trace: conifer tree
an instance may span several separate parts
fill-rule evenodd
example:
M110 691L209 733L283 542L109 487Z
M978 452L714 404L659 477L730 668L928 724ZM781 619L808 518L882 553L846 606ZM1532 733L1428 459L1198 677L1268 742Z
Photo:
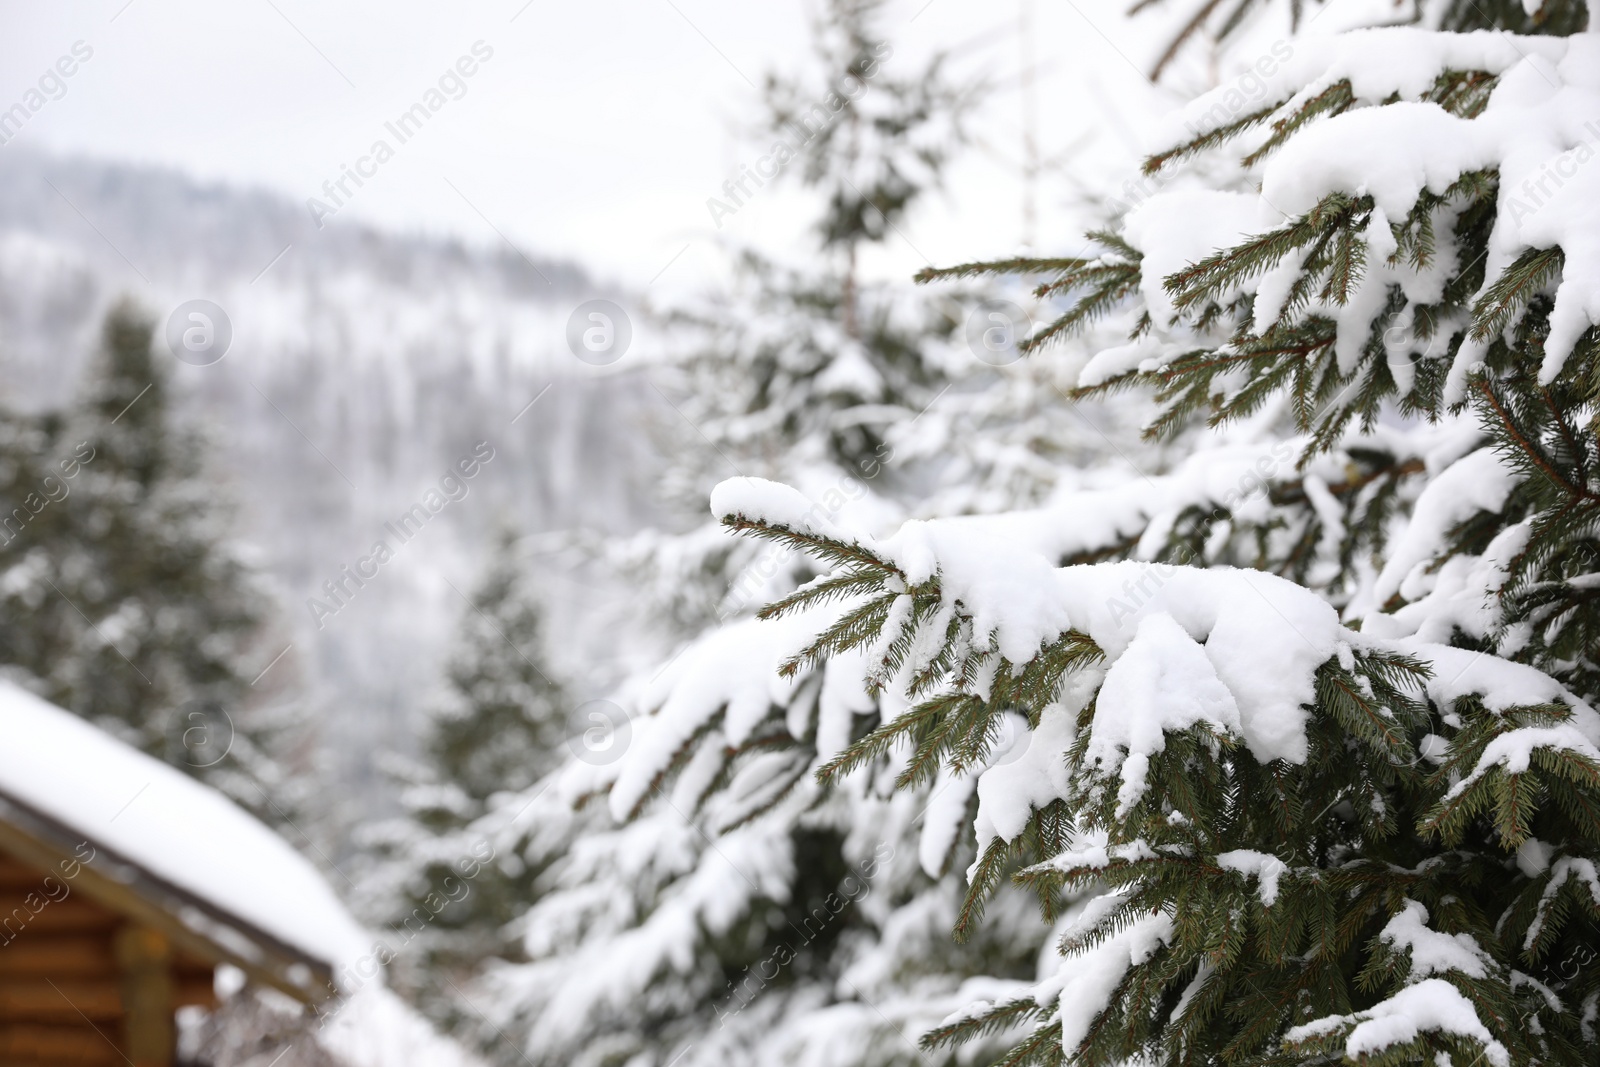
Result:
M858 475L882 442L865 410L855 419L837 417L868 405L918 405L935 395L942 373L923 343L949 333L952 323L907 306L895 287L868 282L862 261L874 248L901 240L911 212L939 185L950 158L965 142L964 120L981 87L953 81L941 54L910 75L898 74L892 47L882 32L882 0L830 0L813 25L814 64L802 75L767 74L764 86L764 113L754 132L770 150L730 181L732 199L759 195L767 183L799 185L819 204L812 228L822 267L786 268L747 249L739 259L740 276L731 307L726 301L698 319L709 332L690 359L692 396L708 407L701 413L705 431L750 460L783 455L788 463L828 460Z
M1005 718L1022 713L1031 731L1023 757L978 777L977 861L956 934L970 936L991 893L1008 881L1033 889L1046 918L1062 923L1060 967L1020 995L988 996L923 1039L933 1050L1027 1024L1004 1063L1583 1063L1591 1059L1600 994L1594 942L1600 931L1600 718L1593 709L1594 384L1600 364L1595 155L1600 112L1585 8L1551 0L1532 13L1517 5L1444 4L1423 24L1296 39L1265 75L1265 99L1245 110L1222 88L1180 111L1149 173L1220 155L1243 162L1238 181L1161 191L1101 235L1096 256L963 265L924 278L1029 274L1062 311L1029 341L1036 353L1095 319L1122 322L1129 342L1100 352L1078 375L1081 395L1147 389L1157 404L1145 432L1195 446L1172 470L1005 515L910 524L888 538L833 522L804 494L751 478L724 483L712 504L730 528L811 553L827 573L763 611L811 633L781 671L792 677L860 658L869 689L904 703L818 771L828 783L893 767L903 788L988 762Z
M462 615L456 649L445 667L445 692L424 729L422 760L402 768L404 816L368 829L365 843L380 859L364 881L372 912L389 926L390 979L444 1025L459 1026L466 1011L457 989L486 957L518 958L521 951L505 927L533 902L540 858L530 861L515 844L500 850L483 820L493 821L496 799L507 798L538 783L566 754L570 700L545 663L542 612L519 556L517 537L508 532L500 536L490 565Z
M174 423L165 362L152 350L152 323L130 303L121 303L109 311L84 396L70 411L6 417L4 484L0 491L7 519L0 549L4 610L0 617L0 665L28 687L129 742L210 782L270 821L281 822L293 800L281 791L289 772L279 764L294 736L294 714L265 707L250 681L273 656L261 643L266 605L249 569L229 542L228 516L205 472L202 438Z
M981 87L952 80L941 55L908 75L880 30L881 0L830 0L813 25L813 63L802 74L766 76L763 112L753 131L765 153L731 179L724 193L741 206L771 185L797 186L815 206L814 245L795 263L780 262L748 249L737 251L733 287L676 316L687 339L672 389L689 422L715 445L714 471L725 476L728 464L768 476L875 479L883 465L883 425L920 410L943 387L946 368L939 349L958 324L923 301L908 301L903 287L872 280L863 261L876 249L901 240L911 213L939 186L950 157L965 142L963 120ZM703 502L709 471L686 467L674 472L676 490Z
M950 832L949 810L966 811L974 782L960 775L934 789L894 794L887 779L836 792L819 789L810 773L877 718L877 706L856 683L818 671L796 684L775 681L784 636L748 618L765 597L790 590L812 572L804 556L761 558L712 529L684 536L642 536L627 546L672 599L686 646L612 695L625 744L582 753L526 794L527 813L498 832L504 851L551 859L534 905L516 923L527 959L491 967L480 981L481 1003L494 1005L484 1036L505 1032L538 1063L718 1064L732 1062L879 1064L925 1062L914 1036L963 1003L966 980L1009 990L1031 975L1043 936L1018 893L1002 893L991 926L963 945L945 936L961 898L954 872L974 857ZM692 343L663 387L684 415L685 441L710 455L680 460L669 489L702 504L712 476L760 472L810 485L829 509L901 520L915 491L889 474L892 428L915 420L955 371L973 362L953 331L960 321L920 302L907 284L868 282L867 253L893 240L958 143L961 96L937 63L906 76L880 41L875 4L833 3L819 24L818 59L807 80L769 79L764 133L794 150L768 156L817 201L819 255L801 269L746 256L731 295L710 300L679 320Z
M704 520L704 496L719 479L738 472L794 482L835 503L899 515L909 494L896 481L888 429L925 411L967 359L952 302L920 300L902 283L887 284L868 270L873 256L902 241L913 214L939 187L952 155L966 143L964 119L983 87L956 81L942 56L909 71L883 35L881 0L829 0L814 21L810 63L801 71L765 77L761 113L751 124L752 156L707 205L720 230L748 204L780 187L800 191L814 214L802 247L779 257L731 244L731 284L671 313L674 355L653 377L675 408L662 494L696 526L690 534L646 533L611 548L614 563L640 591L650 611L685 638L753 608L811 574L807 562L732 542Z
M540 608L519 557L516 537L502 533L491 566L472 596L470 609L463 612L458 649L446 667L450 698L434 713L426 743L429 760L441 779L461 789L480 813L491 794L525 789L553 767L567 737L568 697L543 664L544 627Z

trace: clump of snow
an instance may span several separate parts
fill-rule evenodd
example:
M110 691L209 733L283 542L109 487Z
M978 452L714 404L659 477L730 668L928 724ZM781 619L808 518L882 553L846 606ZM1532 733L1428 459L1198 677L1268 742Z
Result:
M1158 854L1142 839L1116 844L1109 844L1102 831L1047 860L1045 866L1069 873L1087 870L1102 870L1115 862L1130 863L1156 858Z
M1493 961L1475 940L1466 934L1447 935L1427 928L1428 911L1421 903L1407 899L1401 911L1391 918L1380 932L1379 938L1399 951L1408 952L1411 961L1410 980L1416 982L1433 975L1453 971L1475 978L1487 978Z
M1489 710L1499 712L1518 706L1549 703L1565 703L1573 708L1572 723L1593 742L1600 743L1600 717L1588 705L1547 675L1537 669L1483 653L1420 641L1396 641L1400 649L1433 663L1433 675L1426 683L1428 698L1443 707L1449 707L1466 695L1477 695Z
M1229 689L1222 683L1205 651L1169 614L1151 614L1140 620L1133 640L1105 674L1096 708L1086 757L1106 774L1120 771L1122 784L1117 797L1119 818L1140 801L1146 790L1150 757L1164 749L1167 734L1205 723L1226 736L1241 733L1240 712Z
M1493 165L1497 160L1494 143L1478 135L1483 129L1470 120L1458 118L1436 104L1403 101L1380 107L1354 110L1324 123L1313 124L1290 139L1266 168L1261 197L1289 217L1302 215L1332 192L1358 192L1369 194L1389 218L1403 219L1424 189L1441 192L1463 173ZM1375 158L1390 157L1387 165L1372 165Z
M1398 593L1415 600L1421 591L1408 582L1415 569L1430 563L1449 548L1448 534L1459 524L1481 512L1498 513L1521 478L1491 447L1472 452L1431 477L1415 503L1404 531L1390 542L1387 560L1377 579L1373 595L1380 604Z
M1534 878L1550 868L1554 846L1537 838L1530 837L1517 848L1516 861L1519 870L1526 878Z
M935 778L932 795L925 808L925 820L918 841L918 860L923 870L931 879L943 875L946 861L965 823L968 802L977 785L977 776L968 773L953 771L946 765L942 765Z
M1281 877L1288 869L1286 864L1275 856L1254 850L1242 849L1221 853L1216 858L1218 865L1225 869L1256 879L1258 897L1265 907L1273 907L1278 899Z
M1314 700L1314 673L1349 636L1332 607L1315 594L1274 575L1230 568L1157 567L1155 579L1142 564L1126 562L1116 564L1062 568L1056 584L1063 601L1073 606L1075 628L1088 633L1113 661L1125 653L1136 630L1130 625L1154 614L1167 614L1194 642L1203 642L1204 655L1237 706L1239 736L1259 761L1303 762L1307 754L1305 706Z
M814 387L820 392L835 392L876 399L885 393L885 385L882 375L872 364L859 343L846 338L826 367L816 377Z
M865 662L858 652L832 657L824 666L822 686L818 696L816 733L814 743L819 759L825 761L845 750L853 738L855 716L873 711L875 704L864 688Z
M1129 212L1124 223L1123 237L1144 253L1141 268L1141 292L1154 320L1163 326L1171 323L1178 313L1163 283L1166 277L1271 227L1257 196L1216 190L1178 189L1149 198Z
M1534 921L1530 924L1524 939L1523 946L1524 951L1531 949L1538 939L1548 912L1555 902L1557 895L1569 879L1576 878L1585 885L1595 906L1600 908L1600 874L1592 860L1571 856L1558 859L1550 868L1550 875L1538 904Z
M1081 703L1075 707L1069 702L1048 705L1039 716L1039 727L1027 735L1026 748L983 773L978 779L978 814L975 824L980 854L996 836L1009 841L1022 832L1034 810L1066 796L1070 785L1067 772L1067 761L1061 756L1072 744L1074 718Z
M1496 1041L1478 1017L1471 1003L1454 985L1442 979L1430 978L1409 986L1366 1010L1352 1015L1327 1017L1292 1029L1284 1036L1287 1042L1299 1042L1354 1023L1345 1041L1345 1055L1352 1060L1380 1053L1385 1049L1412 1041L1425 1032L1447 1033L1477 1040L1485 1046L1484 1060L1494 1067L1510 1067L1510 1057L1503 1045Z
M1141 919L1088 952L1063 959L1056 975L1036 987L1035 996L1041 1005L1054 1002L1058 1007L1062 1046L1066 1050L1074 1049L1087 1035L1095 1017L1106 1008L1111 997L1130 969L1146 962L1171 940L1175 932L1173 920L1164 914Z
M1600 748L1576 728L1566 723L1548 727L1526 727L1501 734L1489 742L1470 774L1454 785L1443 799L1447 802L1460 795L1484 776L1492 767L1501 766L1507 774L1524 774L1531 765L1533 751L1543 748L1573 751L1596 763L1600 763Z
M1077 378L1080 387L1093 388L1123 374L1136 370L1149 372L1157 370L1189 349L1184 346L1159 340L1147 335L1132 342L1100 350L1084 366Z
M1527 521L1511 525L1497 534L1481 555L1457 554L1447 556L1437 570L1431 573L1420 564L1403 579L1399 592L1410 600L1391 613L1352 611L1352 615L1365 615L1364 633L1381 638L1413 638L1424 643L1447 643L1458 630L1483 641L1494 638L1502 620L1497 595L1508 577L1513 560L1525 547L1532 529ZM1509 635L1501 639L1499 649L1509 654L1516 650Z
M788 485L757 477L737 477L720 483L711 491L710 504L713 515L719 518L736 515L774 525L782 525L799 532L825 537L848 539L829 519L826 508Z

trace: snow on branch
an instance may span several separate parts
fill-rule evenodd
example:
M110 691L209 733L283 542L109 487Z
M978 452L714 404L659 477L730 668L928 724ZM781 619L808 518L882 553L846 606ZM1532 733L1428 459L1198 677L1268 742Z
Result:
M1024 714L1033 740L1020 759L978 773L978 855L957 933L965 935L1008 862L1031 856L1016 878L1036 890L1047 913L1056 894L1100 881L1120 893L1114 907L1070 939L1054 1012L1027 1041L1110 1054L1117 1020L1142 1016L1155 993L1145 963L1160 945L1213 968L1203 987L1219 997L1250 939L1287 967L1300 916L1350 891L1363 901L1356 912L1382 922L1373 978L1393 994L1369 1012L1337 1012L1293 1038L1317 1049L1486 1051L1493 1061L1506 1047L1452 983L1490 980L1472 934L1425 927L1426 910L1371 891L1403 873L1329 870L1294 859L1329 832L1328 812L1373 840L1404 833L1459 842L1474 811L1494 806L1502 849L1525 841L1538 790L1553 790L1568 810L1600 800L1600 717L1547 675L1495 656L1354 630L1318 593L1261 571L1120 562L1058 565L1063 547L1082 541L1081 500L1036 513L914 521L876 540L803 524L804 498L726 482L715 499L739 531L762 538L817 537L816 557L836 567L807 588L823 590L840 574L854 575L853 603L882 605L874 614L847 605L808 614L819 629L807 648L816 662L847 650L871 685L907 703L818 771L825 783L885 758L904 759L901 786L927 781L936 770L982 768L994 751L998 716ZM1471 483L1461 499L1441 489L1439 507L1421 508L1413 543L1399 558L1408 571L1427 559L1448 525L1502 504L1509 483L1494 455L1463 438L1437 453L1439 468ZM934 1032L935 1043L1027 1017L1008 1000ZM1219 902L1253 883L1253 904L1212 914L1200 900L1169 919L1168 894L1179 891ZM1129 495L1130 515L1147 519L1168 488L1152 484ZM1049 754L1067 764L1066 775L1048 774ZM1396 818L1403 811L1429 813L1411 826Z

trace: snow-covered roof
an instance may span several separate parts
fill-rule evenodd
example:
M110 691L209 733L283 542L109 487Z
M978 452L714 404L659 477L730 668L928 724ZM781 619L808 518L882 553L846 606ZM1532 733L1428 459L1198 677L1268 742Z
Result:
M219 793L9 682L0 681L0 798L14 817L20 812L37 825L50 826L59 842L63 830L96 849L95 869L105 864L119 882L158 887L176 918L199 937L244 960L272 943L334 975L363 952L370 941L316 869L274 832ZM295 983L309 988L309 973Z

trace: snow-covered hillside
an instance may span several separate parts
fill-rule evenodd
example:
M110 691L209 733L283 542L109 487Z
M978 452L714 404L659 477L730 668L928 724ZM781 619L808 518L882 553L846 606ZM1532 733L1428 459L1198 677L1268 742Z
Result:
M533 532L585 528L623 534L650 520L657 428L677 416L635 371L651 353L648 326L633 300L592 281L581 268L503 244L488 249L331 223L319 231L301 206L267 194L202 186L173 173L34 156L12 148L0 160L0 375L3 403L25 410L57 405L71 398L107 306L130 294L163 325L179 303L200 297L221 306L232 327L226 356L211 365L169 364L184 416L209 432L215 463L239 509L237 534L252 547L283 609L286 626L259 666L292 644L259 686L289 696L295 677L318 708L321 750L363 814L384 799L371 755L384 747L405 751L417 711L431 696L438 663L491 536L502 522ZM633 344L621 360L603 368L578 361L566 345L567 322L577 304L596 295L618 299L633 313ZM547 569L556 661L593 669L576 605L582 590L566 563ZM364 557L386 536L395 556L339 606L324 589ZM431 494L446 504L403 544L385 530ZM442 483L462 459L482 460L473 478ZM337 611L314 612L311 597Z

